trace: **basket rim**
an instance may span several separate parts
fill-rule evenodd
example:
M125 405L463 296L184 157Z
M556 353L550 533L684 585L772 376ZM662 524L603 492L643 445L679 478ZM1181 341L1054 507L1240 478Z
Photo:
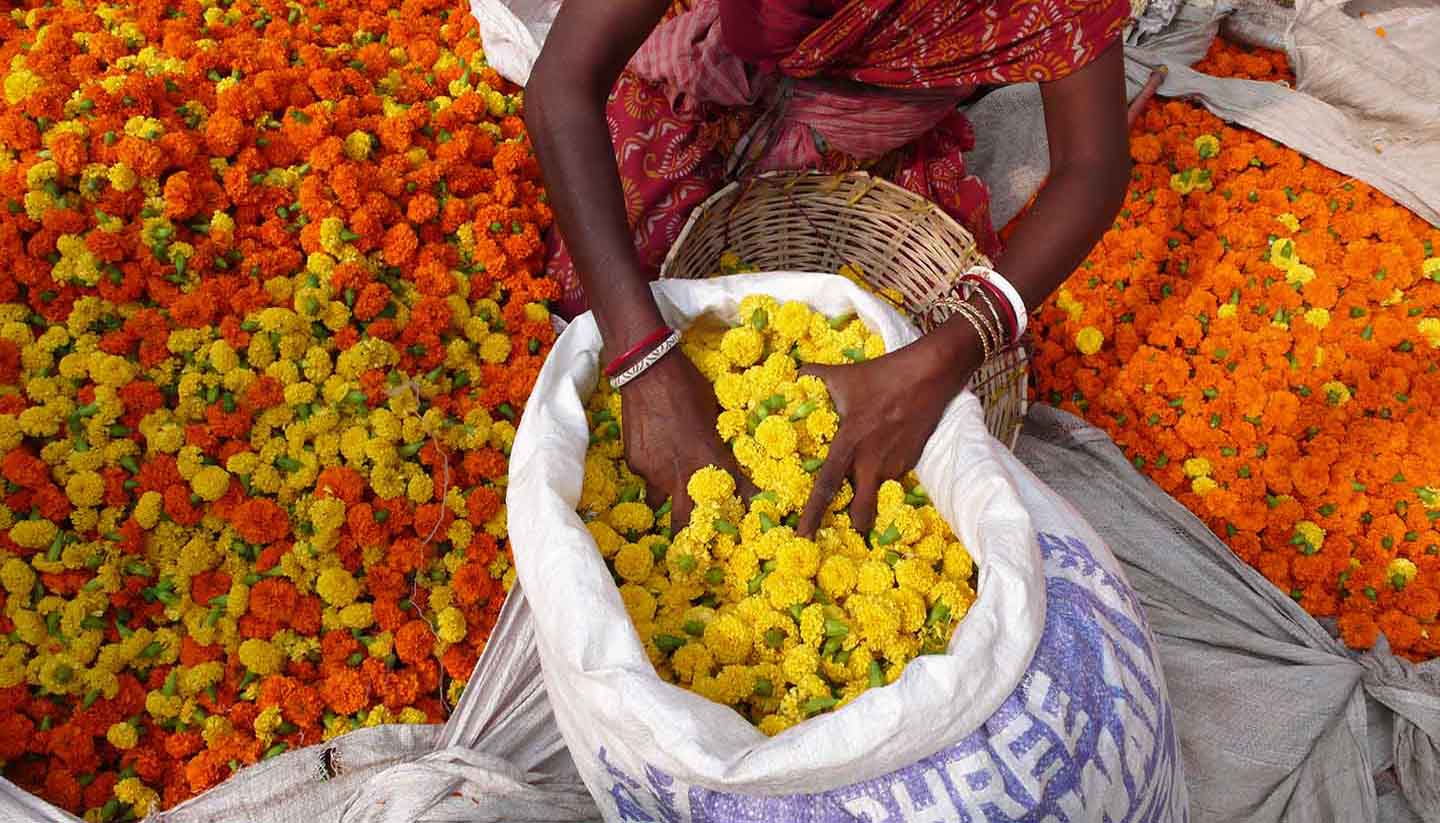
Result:
M659 272L659 278L669 278L681 251L696 225L710 213L718 203L731 196L742 187L761 182L772 184L796 181L806 178L833 179L838 187L848 182L865 182L868 189L882 189L915 202L916 206L926 209L946 227L974 243L974 235L934 202L889 180L864 171L829 173L812 170L792 171L776 170L727 183L693 208L683 227L668 250ZM974 253L985 265L992 265L992 261L976 247ZM955 272L951 278L959 277L963 272Z

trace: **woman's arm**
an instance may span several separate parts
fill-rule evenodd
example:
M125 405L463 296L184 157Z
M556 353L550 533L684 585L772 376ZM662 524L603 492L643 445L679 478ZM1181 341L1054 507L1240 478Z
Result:
M649 289L648 274L635 251L605 112L606 100L622 69L665 13L670 0L567 0L556 18L526 90L526 121L544 174L551 203L609 354L623 352L665 323ZM622 389L622 423L627 462L648 483L647 496L652 506L673 499L672 523L676 531L687 522L692 506L685 489L691 473L710 464L729 469L747 494L751 490L714 427L718 409L711 386L683 353L673 352Z
M1050 175L1030 211L1022 219L994 267L1016 287L1029 307L1037 306L1061 285L1111 225L1127 189L1130 166L1122 48L1118 42L1093 62L1061 80L1041 84L1050 154ZM855 494L850 510L855 526L865 532L873 524L878 486L914 467L949 401L961 391L981 362L982 352L973 327L958 315L915 343L882 358L857 365L810 369L825 380L843 421L801 520L801 532L811 534L846 477L853 478Z
M669 0L568 0L557 16L525 91L526 124L545 175L551 204L607 346L620 352L663 323L633 242L605 114L606 99L623 68L664 14Z

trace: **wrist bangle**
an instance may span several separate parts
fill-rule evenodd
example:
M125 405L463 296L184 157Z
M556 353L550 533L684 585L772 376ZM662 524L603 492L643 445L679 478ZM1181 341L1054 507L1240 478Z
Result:
M992 314L998 326L1007 333L1007 344L1018 341L1017 322L1013 308L1000 290L980 277L967 275L961 278L965 298L976 296Z
M680 343L681 336L679 331L668 330L668 336L657 346L638 361L621 372L610 377L612 387L617 390L638 377L660 360Z
M620 355L613 359L603 370L604 376L613 377L629 361L660 343L672 334L672 330L667 327L662 326L644 337L640 341Z
M1023 335L1027 327L1028 311L1019 293L1007 279L992 269L982 266L973 266L966 272L966 276L973 276L982 280L998 289L1010 305L1015 314L1016 320L1016 339Z

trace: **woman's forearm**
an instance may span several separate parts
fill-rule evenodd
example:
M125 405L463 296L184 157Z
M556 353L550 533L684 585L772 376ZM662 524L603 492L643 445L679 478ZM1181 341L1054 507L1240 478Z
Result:
M624 348L658 327L663 322L649 289L647 274L635 250L605 113L605 102L620 72L663 15L670 0L567 0L556 18L526 89L526 121L545 179L552 208L607 348Z
M581 91L532 83L527 95L527 119L535 150L544 172L549 200L607 347L623 347L662 323L631 235L615 159L604 114L602 98L586 97Z
M995 266L1018 290L1026 306L1034 308L1044 301L1067 279L1111 226L1122 204L1128 181L1129 167L1128 158L1119 158L1113 163L1056 170L1047 180L1029 211L1020 219L1007 243L1006 251L995 261Z
M1130 167L1122 50L1117 42L1090 64L1065 78L1041 85L1049 147L1051 173L1029 211L1021 218L994 267L1017 289L1026 307L1037 307L1066 280L1113 223L1128 187ZM931 335L949 371L935 376L945 390L959 391L975 362L976 332L962 316L952 319Z

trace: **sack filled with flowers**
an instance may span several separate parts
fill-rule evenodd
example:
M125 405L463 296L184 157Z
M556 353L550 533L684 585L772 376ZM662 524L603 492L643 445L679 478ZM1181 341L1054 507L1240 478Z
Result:
M555 718L589 790L608 820L871 820L976 819L1000 810L1010 819L1184 819L1187 802L1170 709L1149 628L1118 564L1089 526L986 433L978 401L968 392L952 402L911 477L889 489L891 529L811 541L796 535L785 520L808 493L807 450L818 454L833 413L822 387L781 374L776 391L757 406L726 392L794 364L766 330L784 311L835 320L863 356L874 357L914 341L917 331L884 300L832 274L769 273L656 283L654 291L668 324L690 332L682 356L698 357L727 410L717 422L761 495L741 501L725 473L709 468L692 477L699 515L681 532L667 534L668 511L645 506L623 464L616 404L598 387L601 341L592 317L582 316L562 334L540 375L513 447L507 505L517 573L533 611L537 648ZM916 599L893 625L865 611ZM793 349L802 360L826 355L802 340ZM828 521L834 537L849 526L838 513ZM857 569L854 587L845 578L838 556ZM857 577L877 561L863 591Z

